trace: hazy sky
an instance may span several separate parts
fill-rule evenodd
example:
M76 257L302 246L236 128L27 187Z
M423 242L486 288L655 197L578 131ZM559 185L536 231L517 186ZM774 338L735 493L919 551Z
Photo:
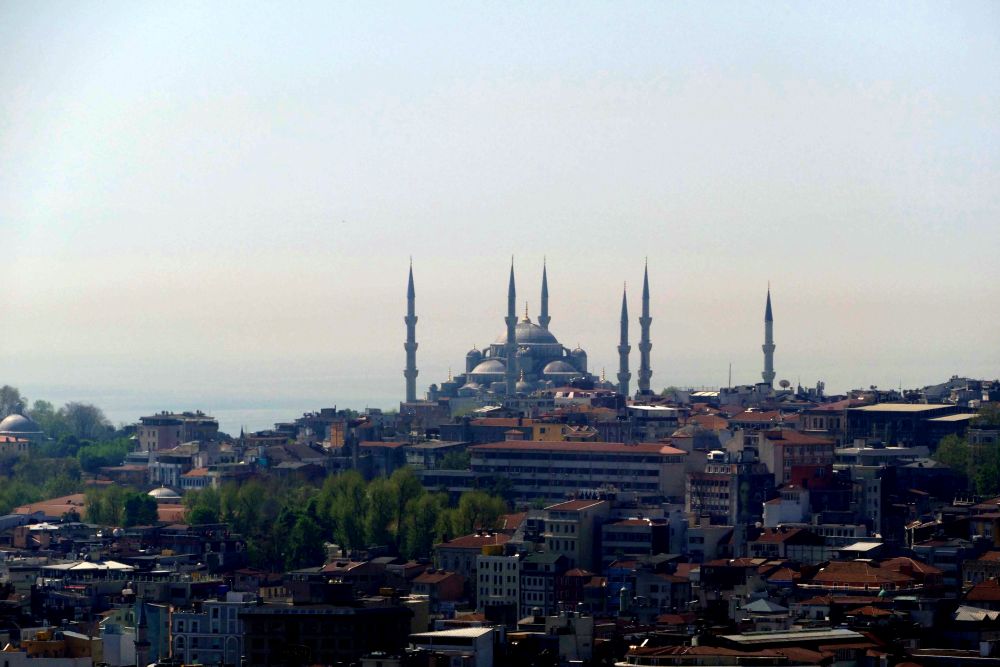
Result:
M418 298L419 390L461 368L468 348L489 344L503 328L508 263L515 254L520 299L536 314L542 258L548 256L553 331L564 344L588 348L592 370L615 372L621 284L628 280L635 347L642 263L648 254L652 289L653 385L724 385L730 361L736 383L760 378L764 289L773 284L777 377L840 390L863 385L924 385L956 374L997 377L1000 371L1000 8L996 2L677 3L103 3L25 1L0 3L0 277L0 382L19 386L32 398L96 401L118 422L158 409L204 408L253 427L326 404L391 406L402 397L406 261L413 255Z

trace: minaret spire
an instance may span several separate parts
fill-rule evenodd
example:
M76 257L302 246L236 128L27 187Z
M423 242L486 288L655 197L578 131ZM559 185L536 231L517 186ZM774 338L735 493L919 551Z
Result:
M507 338L505 348L506 360L505 377L506 391L507 397L513 397L516 391L516 385L517 371L515 367L517 346L516 339L516 326L517 322L516 307L516 292L513 257L512 256L508 289L508 301L507 316L505 320L507 327Z
M618 346L619 358L619 371L617 375L619 386L619 393L627 397L630 391L629 387L629 383L631 376L629 369L629 355L631 348L628 342L628 321L627 298L627 285L623 290L620 325L620 342Z
M406 403L412 403L416 401L416 380L418 373L416 365L416 351L418 346L415 335L415 329L418 319L415 313L415 292L411 257L409 272L407 294L407 314L404 319L407 329L407 337L404 347L406 354L406 367L404 371L404 376L406 380Z
M764 341L762 348L764 355L764 368L762 373L762 377L765 384L772 388L775 375L773 362L774 360L773 356L776 347L773 338L773 316L771 302L770 288L768 283L764 323L765 334Z
M642 296L642 313L639 319L640 327L640 340L639 344L640 358L640 365L638 379L638 393L644 395L650 394L650 382L652 371L650 364L650 352L651 348L650 331L650 326L652 319L649 314L649 293L648 270L648 258L647 260L644 273Z
M543 257L543 271L541 291L541 309L538 319L538 323L543 329L548 330L550 320L548 304L549 297L547 281L547 269L545 260Z

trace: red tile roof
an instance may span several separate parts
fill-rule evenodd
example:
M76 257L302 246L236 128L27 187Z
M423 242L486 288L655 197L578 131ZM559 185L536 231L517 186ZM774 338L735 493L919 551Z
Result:
M502 533L481 534L475 534L459 537L449 541L436 545L435 548L480 549L485 546L501 545L507 543L511 538L510 536Z
M509 531L516 531L523 523L527 517L527 512L520 512L503 515L500 519L498 523L500 530Z
M377 448L394 449L402 447L408 444L407 442L387 441L361 441L358 446L363 449L368 448Z
M906 574L914 574L924 576L932 575L937 576L943 574L942 570L916 559L902 556L881 561L880 568L888 569Z
M161 504L157 506L158 519L160 522L171 523L179 522L184 519L186 512L186 508L182 505Z
M591 577L595 574L585 569L579 568L567 570L563 576L568 577Z
M607 501L590 499L588 500L572 500L563 502L548 506L544 509L548 511L579 511L600 505Z
M1000 583L995 579L991 579L975 585L968 592L965 597L967 601L990 602L1000 602Z
M18 507L13 510L13 514L32 514L39 511L43 512L47 516L60 516L64 513L74 510L83 515L86 510L86 502L84 493L78 493L29 504Z
M807 409L808 413L825 412L842 412L848 408L867 404L867 401L860 399L844 399L842 400L823 404Z
M744 411L734 415L730 418L730 422L736 422L737 424L746 423L779 423L784 421L781 411Z
M833 446L833 440L828 438L804 433L790 429L773 429L764 432L764 437L771 441L794 445L812 445Z
M470 422L473 425L503 427L517 427L521 426L526 427L534 424L536 420L521 418L510 418L489 417L474 419Z
M857 561L832 561L817 572L807 583L830 586L843 585L858 585L881 586L886 584L905 585L913 582L913 578L908 575L898 572L873 566L867 562Z
M846 612L847 615L854 616L858 616L883 617L892 616L892 612L881 609L868 605Z
M690 418L689 422L694 423L706 429L715 431L724 430L729 427L729 421L723 418L713 414L705 414L701 415L695 415Z
M437 584L450 578L462 575L460 575L454 572L446 571L437 571L433 572L425 572L414 578L412 583L427 584L432 585Z
M793 581L801 579L801 574L789 568L780 568L766 578L770 581Z
M803 531L803 528L765 528L753 542L766 543L781 543L789 540Z
M670 625L674 626L681 625L687 625L695 622L697 615L689 612L690 613L672 614L662 614L656 618L656 625Z

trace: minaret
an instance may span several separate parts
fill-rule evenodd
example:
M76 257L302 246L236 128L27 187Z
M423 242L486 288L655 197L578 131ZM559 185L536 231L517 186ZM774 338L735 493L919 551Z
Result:
M513 397L516 391L516 353L517 349L516 336L516 326L517 322L516 309L516 295L513 258L512 259L509 279L508 294L508 303L507 316L505 320L507 326L506 355L505 361L506 365L505 373L506 391L508 397Z
M550 319L548 305L549 294L548 293L546 264L543 259L543 271L541 293L541 308L538 320L539 325L544 329L548 331Z
M650 364L650 352L651 348L650 333L650 326L652 319L649 315L648 261L644 271L644 276L642 296L642 314L639 320L641 329L639 346L640 356L640 366L638 376L638 394L650 395L650 382L652 371Z
M770 289L768 284L766 305L764 321L765 339L762 349L764 354L764 368L762 375L765 384L773 388L773 383L775 376L773 361L775 346L773 338L773 319L770 293Z
M620 342L618 346L618 350L620 359L619 370L617 377L619 385L619 393L627 397L629 394L629 383L631 376L629 369L629 355L631 348L628 342L628 324L627 293L624 288L621 309L620 332Z
M416 365L416 351L418 346L415 336L415 327L418 319L415 313L415 293L411 260L408 283L407 298L407 314L404 320L407 327L407 339L404 345L406 352L406 367L403 374L406 379L406 403L412 403L416 401L416 380L418 373Z
M146 667L150 662L150 649L151 645L148 639L148 633L145 609L144 597L141 596L137 598L136 607L136 638L134 642L137 667Z

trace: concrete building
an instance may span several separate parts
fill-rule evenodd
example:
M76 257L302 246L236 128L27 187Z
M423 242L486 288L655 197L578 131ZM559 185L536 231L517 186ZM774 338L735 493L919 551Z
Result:
M670 551L669 525L665 519L656 519L644 517L614 520L601 525L601 559L603 566L621 558L647 556Z
M686 453L671 446L651 443L628 445L620 443L603 443L507 441L470 447L472 473L484 482L499 476L510 480L515 498L557 500L583 489L611 486L620 491L634 491L645 496L657 496L678 500L683 497Z
M544 530L542 537L547 551L563 555L566 559L568 568L579 567L596 571L599 566L599 540L602 523L607 520L610 513L610 503L605 500L572 500L546 507L544 511Z
M932 435L940 431L940 423L932 422L933 419L970 411L957 405L943 404L899 403L880 403L846 409L846 441L863 440L875 440L891 445L918 446L922 445L932 447L936 446L937 442Z
M153 451L170 449L180 444L196 440L206 441L215 440L218 435L218 420L199 411L193 412L172 413L164 411L158 414L140 418L136 431L140 451Z
M562 554L547 552L526 554L521 561L521 592L519 618L534 614L537 608L544 615L554 614L557 609L557 581L567 570L567 560Z
M231 593L223 600L208 600L202 603L199 608L173 611L171 622L171 630L173 646L173 656L180 659L186 664L196 664L237 666L244 651L244 627L239 615L239 611L254 604L255 596L248 593Z
M774 429L759 432L757 446L760 460L767 465L774 477L776 485L787 483L791 479L793 466L807 465L820 466L829 465L834 462L834 441L828 438L808 434L788 429Z
M493 628L472 627L411 634L409 638L410 649L423 651L444 658L446 664L464 667L493 667L495 632ZM430 660L430 664L442 664L435 660Z

